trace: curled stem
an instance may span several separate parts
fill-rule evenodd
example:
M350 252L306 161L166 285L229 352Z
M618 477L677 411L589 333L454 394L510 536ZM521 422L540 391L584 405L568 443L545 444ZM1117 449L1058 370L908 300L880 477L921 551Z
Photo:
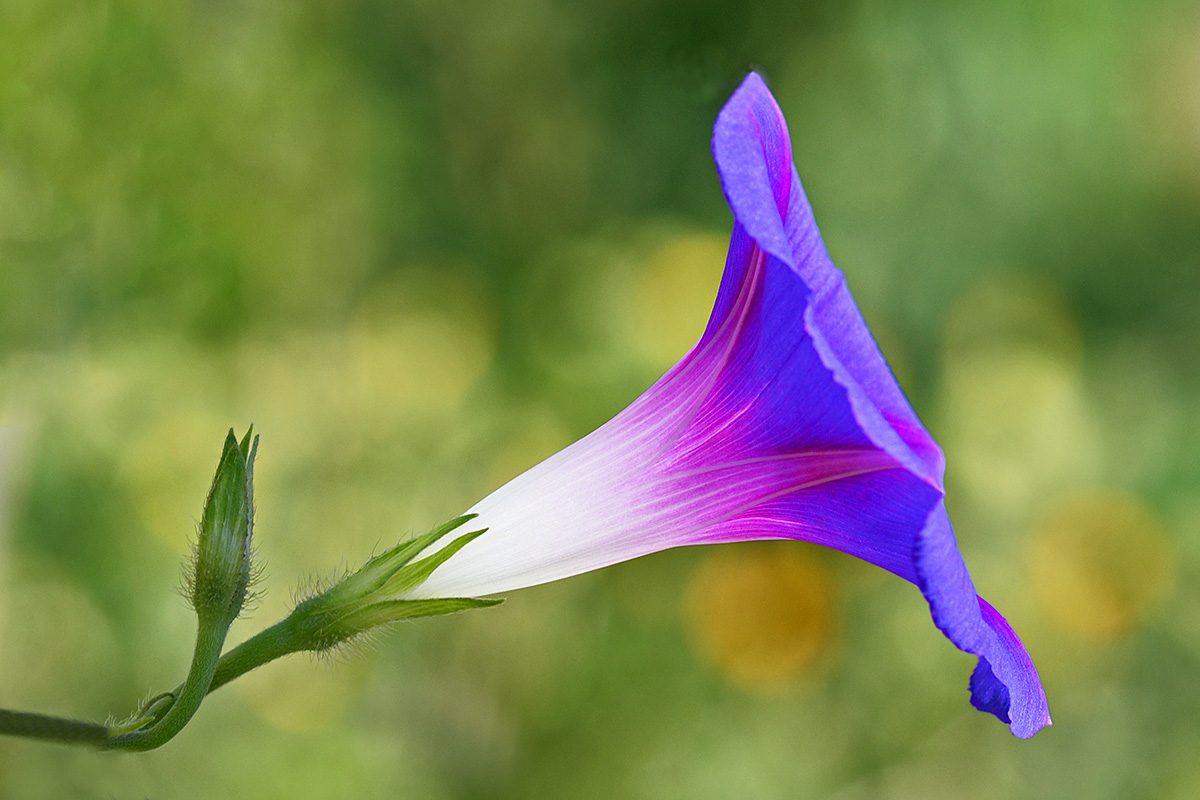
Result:
M191 667L183 685L171 695L174 699L164 714L147 727L139 727L133 730L121 732L116 729L106 729L107 738L102 746L108 749L143 751L156 748L167 742L183 729L198 709L208 691L219 660L228 625L202 625L199 629ZM161 706L151 703L147 711L153 715Z

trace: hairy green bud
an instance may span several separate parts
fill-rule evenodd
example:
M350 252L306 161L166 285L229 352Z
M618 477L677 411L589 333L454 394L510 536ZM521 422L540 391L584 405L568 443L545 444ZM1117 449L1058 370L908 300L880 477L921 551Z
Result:
M251 428L239 443L231 428L226 438L221 458L205 504L191 563L187 571L187 595L201 620L228 626L239 614L246 602L253 577L251 541L254 515L253 470L258 441Z

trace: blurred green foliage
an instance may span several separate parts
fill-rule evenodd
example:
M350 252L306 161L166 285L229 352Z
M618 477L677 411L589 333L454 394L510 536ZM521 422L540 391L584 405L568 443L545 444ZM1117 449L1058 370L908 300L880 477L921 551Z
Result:
M234 642L282 615L291 591L441 521L614 414L672 363L704 326L730 222L707 149L714 114L750 67L764 71L790 121L795 157L828 244L915 406L947 450L951 513L978 586L1015 623L1042 670L1056 724L1026 743L966 704L971 659L946 644L914 588L842 556L791 543L676 551L515 595L501 608L407 625L345 663L275 663L212 696L186 732L160 752L130 757L0 740L0 797L853 798L1196 797L1200 792L1200 295L1200 8L1187 2L765 2L750 5L659 0L586 4L546 0L0 1L0 424L0 705L92 717L126 714L146 691L174 686L185 671L194 624L175 588L220 438L231 424L261 431L258 541L268 569L262 605L233 631Z

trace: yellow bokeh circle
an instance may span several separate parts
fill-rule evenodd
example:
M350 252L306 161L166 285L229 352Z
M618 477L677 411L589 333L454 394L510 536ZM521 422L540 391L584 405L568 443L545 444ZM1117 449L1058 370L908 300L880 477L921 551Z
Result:
M1124 635L1141 623L1166 596L1173 582L1174 560L1170 540L1156 516L1134 494L1109 490L1075 494L1054 505L1037 522L1028 540L1027 555L1033 584L1038 600L1051 620L1061 628L1085 639L1104 641Z
M728 237L710 233L693 233L674 238L651 253L639 269L634 300L636 336L636 345L646 359L664 369L679 359L701 336L715 300L727 254Z
M685 602L685 623L694 647L726 677L744 688L767 690L782 688L813 670L832 641L832 584L820 560L795 545L740 545L714 549L691 579Z

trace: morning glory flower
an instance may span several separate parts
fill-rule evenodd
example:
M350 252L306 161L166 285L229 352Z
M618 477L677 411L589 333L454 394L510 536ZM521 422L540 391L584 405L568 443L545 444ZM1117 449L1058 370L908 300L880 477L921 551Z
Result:
M970 681L971 702L1008 723L1014 735L1027 738L1050 722L1044 691L1031 659L1005 619L978 595L959 552L943 501L944 455L913 411L891 373L822 242L793 163L785 119L759 75L750 74L718 115L711 147L734 224L725 270L707 328L689 352L638 399L599 429L512 480L472 507L473 527L486 528L408 595L415 598L479 597L553 581L668 548L689 545L786 538L818 543L864 559L916 584L928 602L934 623L957 647L980 658Z

